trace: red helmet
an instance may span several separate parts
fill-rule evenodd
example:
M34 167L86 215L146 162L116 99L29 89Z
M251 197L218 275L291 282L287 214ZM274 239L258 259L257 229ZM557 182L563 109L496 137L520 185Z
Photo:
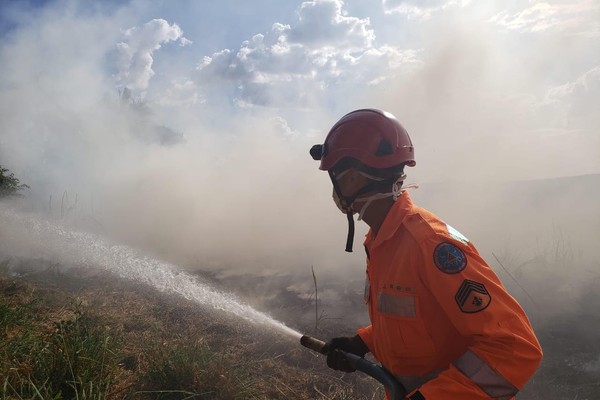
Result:
M388 112L376 109L360 109L351 112L342 117L330 130L323 145L315 145L311 150L312 157L316 160L321 160L320 170L329 170L342 159L348 157L355 159L363 164L376 169L384 169L404 164L412 167L416 165L414 157L414 148L407 132L394 115Z

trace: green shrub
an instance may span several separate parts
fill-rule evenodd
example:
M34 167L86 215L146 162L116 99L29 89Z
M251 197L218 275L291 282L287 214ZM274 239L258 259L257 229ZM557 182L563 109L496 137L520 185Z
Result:
M18 192L26 188L29 188L29 186L25 184L21 184L19 180L15 177L13 173L8 174L9 170L4 168L0 165L0 198L5 197L14 196L21 196Z

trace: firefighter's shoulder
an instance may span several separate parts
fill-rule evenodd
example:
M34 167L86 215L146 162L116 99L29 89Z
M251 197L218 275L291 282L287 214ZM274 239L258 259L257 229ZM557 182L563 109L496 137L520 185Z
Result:
M445 222L435 214L423 208L415 207L404 221L404 225L417 242L426 239L431 239L436 236L436 240L446 241L447 240L457 243L460 247L465 246L472 247L469 239L449 224Z
M443 241L446 240L456 241L468 246L469 240L434 214L423 208L416 208L404 219L404 225L413 238L418 242L428 239L439 240Z

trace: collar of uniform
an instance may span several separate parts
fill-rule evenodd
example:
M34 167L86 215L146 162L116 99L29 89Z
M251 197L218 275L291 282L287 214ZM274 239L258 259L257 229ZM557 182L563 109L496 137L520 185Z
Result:
M372 248L389 239L397 230L406 216L413 207L413 203L407 191L404 191L400 197L396 201L390 209L384 220L376 237L373 240L373 233L372 228L367 232L364 245L370 248Z

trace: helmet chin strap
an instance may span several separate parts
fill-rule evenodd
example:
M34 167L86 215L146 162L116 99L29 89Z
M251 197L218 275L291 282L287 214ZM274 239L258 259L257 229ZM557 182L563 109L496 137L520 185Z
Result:
M392 197L395 195L391 192L387 193L376 193L370 196L360 197L354 200L354 202L361 201L365 201L365 203L362 207L359 213L358 217L358 221L361 221L363 217L365 212L372 202L378 200L383 199L388 197Z
M348 224L348 231L345 252L352 252L355 227L353 216L355 212L352 208L352 205L357 201L366 201L359 212L358 221L361 221L366 209L370 206L373 201L393 196L392 192L387 193L377 193L373 194L373 195L355 198L350 205L346 213Z
M352 254L352 248L354 241L354 218L353 216L356 211L351 208L356 201L365 201L365 203L358 212L358 220L361 221L367 209L373 201L392 197L395 202L402 193L402 184L407 175L402 175L392 183L391 191L386 193L379 192L368 196L359 196L362 194L372 190L375 185L380 186L382 181L375 182L374 184L365 186L353 196L349 197L344 197L340 196L340 191L336 180L331 172L329 173L333 187L333 196L336 204L340 210L345 213L348 221L348 235L346 238L346 247L345 251Z
M346 245L345 251L348 252L352 252L353 250L353 243L355 227L353 216L353 212L352 210L348 210L346 214L347 215L348 227L348 231Z

